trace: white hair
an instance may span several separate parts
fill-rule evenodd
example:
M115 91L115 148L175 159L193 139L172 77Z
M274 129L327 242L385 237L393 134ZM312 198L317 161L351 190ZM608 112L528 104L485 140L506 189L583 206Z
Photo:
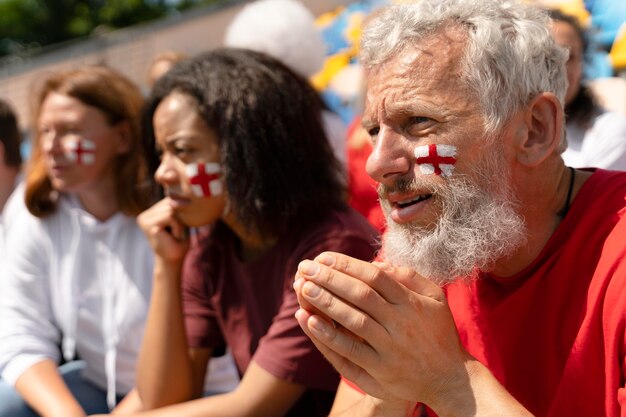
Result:
M311 76L321 69L324 62L326 48L320 31L315 25L315 20L312 14L306 7L296 0L260 0L245 6L235 17L227 29L224 42L225 46L249 49L265 53L277 59L289 67L293 71L306 78Z
M442 213L432 230L416 224L397 224L390 217L391 206L386 198L381 198L381 205L387 219L387 230L383 237L383 255L385 259L397 265L410 267L439 285L444 285L459 279L471 279L476 277L476 271L491 271L497 261L512 253L527 241L527 229L524 218L519 213L519 205L510 186L510 175L502 148L503 144L497 141L487 145L486 150L478 164L467 175L455 175L441 185L423 177L400 181L394 185L395 189L403 191L430 189L440 205ZM381 185L379 191L385 193L388 186Z
M460 65L465 83L475 92L481 107L487 134L495 134L513 114L539 93L552 92L563 105L567 85L566 68L567 52L557 46L551 37L549 29L550 20L546 12L536 6L524 4L514 0L421 0L391 5L379 10L368 23L362 36L361 51L361 61L367 70L382 64L405 48L448 27L456 26L466 28L468 34L465 55ZM560 148L566 146L564 134Z

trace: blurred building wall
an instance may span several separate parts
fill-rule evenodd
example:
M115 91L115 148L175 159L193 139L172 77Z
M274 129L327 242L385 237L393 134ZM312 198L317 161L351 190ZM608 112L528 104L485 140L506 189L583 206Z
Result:
M233 17L249 0L225 6L211 6L192 10L154 22L101 35L85 41L67 43L36 57L30 58L15 58L4 60L0 68L0 96L11 103L18 114L23 129L30 129L30 98L38 80L44 78L44 73L73 68L87 64L104 63L121 71L145 90L148 67L156 55L167 50L173 50L192 55L221 46L225 29ZM341 5L349 3L349 0L299 0L316 15L332 10Z

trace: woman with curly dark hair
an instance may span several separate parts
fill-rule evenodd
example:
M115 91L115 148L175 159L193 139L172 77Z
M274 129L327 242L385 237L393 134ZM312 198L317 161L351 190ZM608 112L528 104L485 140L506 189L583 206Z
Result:
M217 348L225 344L230 348L243 380L234 392L144 413L148 416L323 416L329 411L339 377L301 330L294 317L298 304L291 284L299 261L330 249L368 260L374 256L376 235L363 218L346 206L341 169L327 141L320 120L321 102L308 82L271 57L251 51L224 48L178 64L156 84L147 107L148 131L162 155L155 177L164 188L165 198L141 215L139 221L155 252L155 273L151 308L139 365L138 391L145 408L157 408L201 397L206 365ZM186 228L194 228L188 242Z

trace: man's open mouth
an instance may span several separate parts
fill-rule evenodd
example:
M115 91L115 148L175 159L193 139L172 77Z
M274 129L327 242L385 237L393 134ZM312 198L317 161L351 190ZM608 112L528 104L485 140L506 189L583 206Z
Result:
M396 202L396 205L401 208L404 208L420 202L431 198L433 194L425 194L427 195L422 195L413 197L413 198Z

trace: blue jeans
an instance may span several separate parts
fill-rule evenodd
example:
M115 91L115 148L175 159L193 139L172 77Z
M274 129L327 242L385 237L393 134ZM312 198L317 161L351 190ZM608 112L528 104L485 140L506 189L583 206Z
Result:
M85 411L87 415L94 414L109 414L106 398L106 391L84 379L82 375L82 371L85 367L84 361L72 361L60 366L58 370L73 395ZM0 379L0 417L38 417L38 414L30 408L15 389L4 382Z

